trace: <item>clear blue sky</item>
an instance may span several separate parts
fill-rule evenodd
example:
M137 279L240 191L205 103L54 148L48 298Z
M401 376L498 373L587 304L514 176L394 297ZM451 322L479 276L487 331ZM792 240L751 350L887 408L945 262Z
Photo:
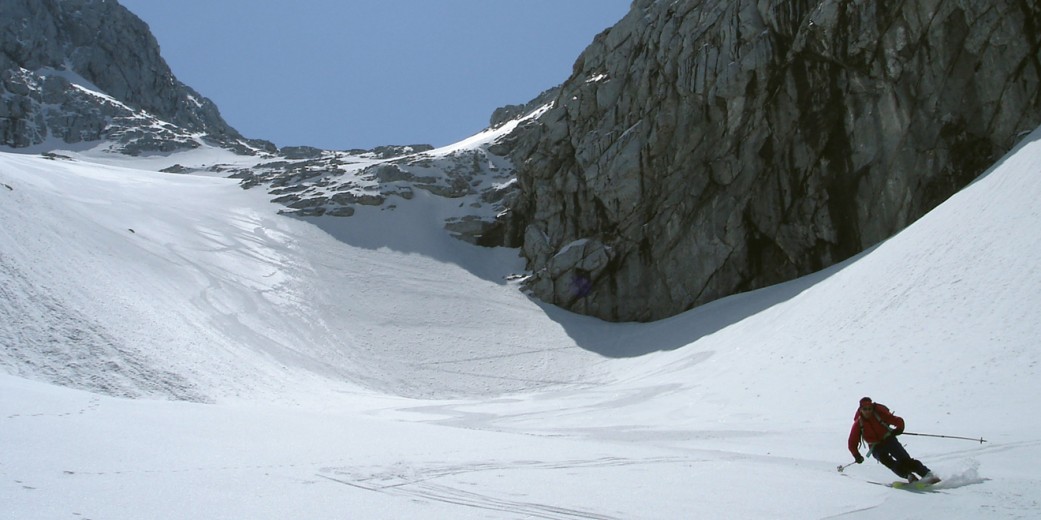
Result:
M178 78L216 103L225 119L247 137L271 140L278 145L309 145L329 149L366 148L387 144L451 144L486 127L492 111L501 105L525 103L544 90L566 80L577 57L599 32L615 24L629 11L629 0L180 0L118 0L148 24L160 44L162 55Z

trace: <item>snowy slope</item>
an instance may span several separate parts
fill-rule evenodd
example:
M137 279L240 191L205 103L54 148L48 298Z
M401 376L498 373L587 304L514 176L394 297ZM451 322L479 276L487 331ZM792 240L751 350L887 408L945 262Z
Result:
M392 212L373 207L331 227L279 216L263 196L222 179L170 175L106 165L0 153L0 367L10 375L0 376L0 517L21 518L344 518L1027 518L1041 515L1041 477L1032 464L1041 454L1041 423L1033 413L1039 389L1041 274L1034 266L1041 250L1041 132L1035 132L986 175L902 233L847 263L788 284L726 299L656 324L607 324L527 300L504 276L521 268L514 251L479 249L446 237L437 219L447 211L442 198L421 196ZM852 460L844 445L858 397L868 394L908 419L908 431L984 437L989 443L904 436L908 450L946 479L933 493L918 494L872 485L895 477L873 462L836 472L836 465Z
M311 225L276 215L278 206L266 202L261 191L243 191L234 181L104 167L70 161L10 155L5 156L3 183L10 185L3 207L5 305L0 338L14 347L3 356L14 373L51 380L48 374L58 373L60 382L91 390L118 388L117 395L165 395L202 400L256 392L285 394L287 388L308 380L307 394L319 386L350 381L390 392L433 395L527 389L586 377L589 363L568 360L596 358L571 343L562 330L547 330L541 340L554 343L549 349L530 343L530 331L544 322L540 308L506 283L477 279L461 267L421 255L396 253L392 248L423 248L478 270L476 256L513 257L504 269L520 269L516 251L483 251L447 237L432 217L439 199L428 197L372 221L372 215L331 222L359 227L361 247L347 247ZM490 326L498 329L494 341L471 331ZM473 358L486 358L457 372L453 364ZM400 230L387 240L386 228Z

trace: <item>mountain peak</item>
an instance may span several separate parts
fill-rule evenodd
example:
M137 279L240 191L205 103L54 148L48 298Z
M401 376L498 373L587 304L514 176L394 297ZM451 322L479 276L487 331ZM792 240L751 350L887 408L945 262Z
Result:
M245 142L240 134L225 122L212 102L178 80L160 55L158 43L144 22L116 2L103 0L5 0L0 9L0 144L19 148L41 144L51 139L69 143L109 140L119 143L119 151L133 155L142 152L199 147L199 138L226 147L272 149L272 145L259 141Z

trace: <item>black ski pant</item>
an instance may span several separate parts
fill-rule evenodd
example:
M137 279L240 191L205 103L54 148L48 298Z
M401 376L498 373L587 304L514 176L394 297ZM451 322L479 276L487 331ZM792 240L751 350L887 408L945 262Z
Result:
M880 462L902 478L907 478L912 473L916 473L919 477L923 477L931 471L920 461L911 457L897 439L897 437L890 435L871 449L872 455Z

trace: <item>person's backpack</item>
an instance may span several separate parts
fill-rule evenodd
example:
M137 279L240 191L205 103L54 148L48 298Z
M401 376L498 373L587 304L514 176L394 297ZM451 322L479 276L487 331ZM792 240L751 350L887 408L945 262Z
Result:
M877 421L885 427L887 431L891 432L894 428L890 424L883 419L878 412L879 407L880 408L891 414L892 412L885 405L875 402L877 403L873 403L874 409L874 415ZM862 415L858 412L855 418L860 429L861 446L865 444L863 436L863 432Z

